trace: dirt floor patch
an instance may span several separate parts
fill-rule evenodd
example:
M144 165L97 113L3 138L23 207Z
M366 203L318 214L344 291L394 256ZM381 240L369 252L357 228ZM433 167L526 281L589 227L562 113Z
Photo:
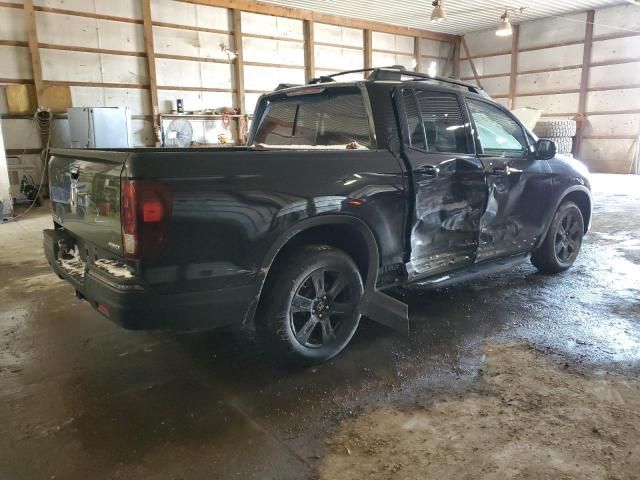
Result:
M321 479L479 479L628 479L640 477L640 384L637 380L603 371L589 377L571 370L568 365L556 365L526 344L492 344L485 347L486 363L477 382L463 393L430 401L426 406L401 410L385 408L372 411L344 423L339 431L330 441L332 452L319 464L318 475Z

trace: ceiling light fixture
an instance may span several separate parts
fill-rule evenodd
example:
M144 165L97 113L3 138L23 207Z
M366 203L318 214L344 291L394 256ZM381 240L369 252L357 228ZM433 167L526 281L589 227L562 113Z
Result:
M504 14L501 16L501 20L499 25L496 31L496 36L504 37L512 35L513 31L511 23L510 23L508 11L505 10Z
M442 0L435 0L432 2L433 10L431 16L431 22L438 23L443 22L446 18L446 13L442 5Z

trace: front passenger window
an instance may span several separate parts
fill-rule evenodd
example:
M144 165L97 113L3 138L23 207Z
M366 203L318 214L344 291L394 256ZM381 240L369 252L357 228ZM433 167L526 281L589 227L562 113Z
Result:
M486 155L497 156L507 156L509 157L520 156L526 151L527 144L523 129L517 122L500 109L488 103L471 99L467 99L467 103L471 116L474 121L477 132L476 133L482 148L482 153Z

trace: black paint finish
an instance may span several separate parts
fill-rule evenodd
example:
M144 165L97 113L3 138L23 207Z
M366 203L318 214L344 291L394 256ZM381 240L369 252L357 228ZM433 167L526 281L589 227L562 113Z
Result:
M474 127L464 105L464 98L481 98L473 94L420 82L358 82L371 119L371 131L377 148L365 150L323 150L261 149L246 147L178 150L164 149L139 149L112 151L56 150L51 162L50 173L56 234L45 235L45 251L51 266L94 305L105 304L118 314L110 317L130 328L153 328L153 318L141 323L130 322L146 308L173 318L156 326L191 327L189 319L179 314L183 305L204 326L250 321L254 315L262 286L280 250L306 235L338 241L357 259L367 282L363 309L375 319L375 307L386 302L373 296L377 288L420 281L473 266L482 261L528 253L543 239L557 205L569 194L583 210L587 227L590 223L591 199L586 169L579 162L559 156L549 160L535 160L531 147L521 158L491 157L478 153ZM133 279L121 280L97 269L94 261L103 258L124 262L120 232L119 178L152 179L166 183L173 198L167 245L155 260L127 261ZM403 88L425 89L456 94L463 112L469 152L462 154L424 152L408 146L408 129L403 106L396 99ZM89 276L107 279L117 287L95 287L89 293L59 266L56 241L62 236L78 243ZM379 321L391 325L407 311L394 304L397 313ZM258 128L260 115L269 96L265 96L257 108L252 133ZM121 283L138 285L136 292L117 289Z

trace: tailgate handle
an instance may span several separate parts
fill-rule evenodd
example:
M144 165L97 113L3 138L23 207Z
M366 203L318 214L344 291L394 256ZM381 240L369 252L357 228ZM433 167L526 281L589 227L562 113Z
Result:
M70 170L70 175L72 180L77 180L79 177L79 168L75 167L71 169Z

